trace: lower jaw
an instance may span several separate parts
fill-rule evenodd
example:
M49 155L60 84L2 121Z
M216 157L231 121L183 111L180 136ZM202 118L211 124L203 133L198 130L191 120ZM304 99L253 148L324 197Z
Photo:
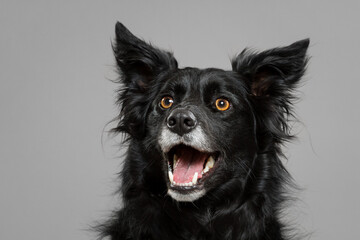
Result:
M204 188L200 189L189 190L187 193L184 192L169 188L167 194L170 196L175 200L179 202L192 202L197 200L204 196L206 192Z

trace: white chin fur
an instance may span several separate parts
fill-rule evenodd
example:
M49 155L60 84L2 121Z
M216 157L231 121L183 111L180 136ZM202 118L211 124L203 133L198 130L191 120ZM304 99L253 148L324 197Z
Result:
M187 194L183 194L178 192L171 189L169 189L167 194L173 198L175 200L179 202L192 202L200 198L205 195L205 191L204 189L200 190L197 190L193 192Z

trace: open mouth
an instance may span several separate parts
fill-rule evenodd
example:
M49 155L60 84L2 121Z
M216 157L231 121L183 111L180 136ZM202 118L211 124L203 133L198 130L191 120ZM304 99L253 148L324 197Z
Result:
M205 179L209 177L214 170L217 161L219 156L219 152L203 152L196 149L192 147L181 144L172 148L168 153L168 173L170 184L170 188L180 191L185 192L189 190L201 189Z

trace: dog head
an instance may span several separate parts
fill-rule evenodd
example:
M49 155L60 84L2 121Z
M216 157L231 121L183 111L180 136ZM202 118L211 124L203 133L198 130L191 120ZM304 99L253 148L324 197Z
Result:
M119 103L121 104L120 121L115 131L127 133L131 144L138 145L139 154L147 167L152 169L151 177L138 177L145 181L157 183L163 182L168 195L180 202L194 201L217 191L225 192L230 191L243 191L250 172L261 154L278 151L280 143L291 137L288 131L287 118L291 113L292 92L304 73L307 61L306 52L309 43L308 39L296 42L286 47L272 49L261 53L245 50L232 60L232 70L187 68L179 69L177 62L171 53L159 49L141 40L128 31L120 22L116 24L116 39L113 47L121 78L122 86L119 95ZM146 170L136 174L147 174L150 170Z

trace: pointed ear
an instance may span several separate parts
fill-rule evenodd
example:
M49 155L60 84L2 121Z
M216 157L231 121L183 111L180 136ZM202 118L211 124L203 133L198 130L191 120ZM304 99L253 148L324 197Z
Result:
M116 34L116 38L113 45L113 49L117 64L121 77L120 82L123 84L119 93L117 103L122 107L118 117L119 123L112 131L116 133L122 132L127 133L129 137L140 139L145 135L145 123L146 115L151 104L149 100L148 91L149 86L153 85L159 75L173 70L177 69L177 62L171 53L159 49L146 43L135 36L123 25L118 22L115 29Z
M296 97L292 94L294 89L305 72L308 59L306 52L309 45L309 39L305 39L294 43L286 47L271 49L260 53L252 52L246 49L235 58L232 62L233 71L238 72L247 83L249 88L250 95L257 120L257 131L259 147L262 148L262 142L272 141L279 143L292 138L294 136L290 133L289 116L293 116L292 107L292 100Z
M248 80L250 90L252 95L260 97L282 96L288 94L296 85L305 72L306 66L308 59L306 56L306 52L309 45L309 39L305 39L294 43L286 47L271 49L263 52L257 53L246 49L242 52L234 59L232 61L232 66L233 70L239 73Z
M116 38L113 47L114 53L118 67L122 75L122 80L126 87L134 87L140 90L145 90L152 80L160 73L177 68L177 62L171 53L159 49L141 40L132 34L124 25L119 22L118 21L115 28Z

